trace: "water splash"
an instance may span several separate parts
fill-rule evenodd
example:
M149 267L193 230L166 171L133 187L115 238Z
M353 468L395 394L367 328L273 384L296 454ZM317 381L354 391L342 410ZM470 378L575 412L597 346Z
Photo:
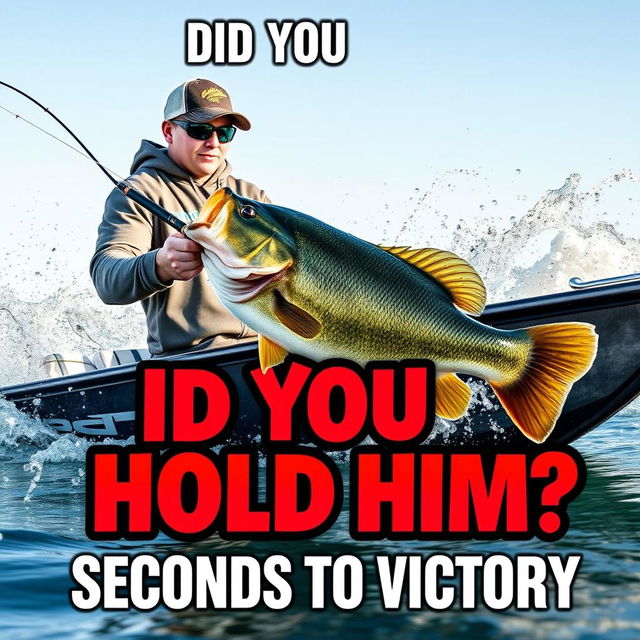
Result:
M0 457L14 457L22 451L25 455L34 449L40 449L47 446L56 440L58 436L56 431L46 426L38 419L30 417L19 411L13 404L0 396Z
M475 266L487 285L489 303L567 290L569 278L577 276L589 280L640 271L640 219L636 215L640 189L640 178L630 171L621 171L580 192L581 176L576 173L571 174L559 188L546 191L529 210L525 208L529 198L524 194L515 194L510 197L490 197L480 171L446 171L434 179L430 187L410 197L405 207L408 212L397 232L390 229L383 241L397 245L432 246L452 250ZM467 201L480 196L476 209L482 215L470 215L465 219L455 219L456 210L460 206L456 199L463 192L467 193ZM480 204L491 202L492 216L486 216L487 206L481 211Z
M78 463L74 475L69 479L73 486L78 486L84 477L85 471L84 466L88 447L98 444L89 440L70 434L65 434L52 442L45 448L33 453L28 461L24 466L24 470L33 474L28 490L23 499L26 503L30 502L32 495L37 488L42 476L46 463ZM134 444L134 437L124 440L105 439L99 445L114 445L125 446Z
M108 307L99 300L87 276L76 279L72 284L37 301L22 299L18 285L15 289L6 288L0 291L0 387L42 378L41 362L45 355L57 352L74 351L90 354L102 349L134 348L144 346L146 342L146 332L144 315L138 305Z
M593 207L599 200L602 187L619 182L624 178L638 184L638 179L631 173L619 174L584 193L579 193L580 176L575 173L569 176L561 188L547 191L528 212L501 232L495 220L483 220L480 224L460 223L454 235L455 251L467 257L483 276L492 301L532 296L567 290L569 278L578 276L586 280L638 272L640 268L640 241L624 234L612 223L599 219L593 220ZM478 234L478 226L485 232Z

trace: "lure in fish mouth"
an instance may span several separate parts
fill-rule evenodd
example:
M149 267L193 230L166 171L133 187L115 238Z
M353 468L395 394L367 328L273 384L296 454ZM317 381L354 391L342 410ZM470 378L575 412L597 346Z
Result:
M259 353L262 370L281 362L290 351L315 360L343 358L362 363L378 360L430 359L436 366L436 414L451 420L464 415L472 393L456 373L470 374L487 380L513 422L531 440L542 443L553 430L572 385L591 368L597 349L597 336L592 325L576 322L558 323L507 331L487 326L468 316L481 314L486 300L485 286L473 267L453 253L432 248L384 247L373 245L299 212L242 198L227 188L216 191L204 205L197 220L186 227L186 235L203 246L203 260L210 281L220 299L230 311L259 334Z

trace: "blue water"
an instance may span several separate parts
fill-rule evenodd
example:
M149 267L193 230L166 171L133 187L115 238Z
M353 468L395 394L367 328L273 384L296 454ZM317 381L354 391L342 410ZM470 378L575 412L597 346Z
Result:
M349 537L345 513L331 530L316 538L298 542L225 542L215 537L196 544L181 543L163 537L147 543L95 543L84 536L84 463L85 443L70 436L58 439L11 409L7 403L0 404L0 580L0 637L15 640L26 638L86 638L91 637L154 638L219 637L276 639L291 638L325 638L336 633L353 638L435 638L495 639L552 638L562 640L605 638L613 640L640 639L640 411L628 409L573 444L585 458L589 477L585 489L569 509L570 527L564 538L551 544L538 541L355 542ZM297 563L303 554L357 554L369 561L374 554L387 553L505 553L581 553L585 556L574 587L574 605L571 611L515 611L493 612L481 606L476 611L463 611L457 606L441 613L428 610L388 612L381 609L374 580L367 581L367 598L359 609L346 613L331 606L324 611L308 610L308 573L297 570L290 579L298 596L291 608L280 612L262 608L246 611L171 612L161 607L151 612L77 612L69 604L68 591L73 585L69 575L69 560L79 552L99 553L124 549L131 553L268 554L286 552Z

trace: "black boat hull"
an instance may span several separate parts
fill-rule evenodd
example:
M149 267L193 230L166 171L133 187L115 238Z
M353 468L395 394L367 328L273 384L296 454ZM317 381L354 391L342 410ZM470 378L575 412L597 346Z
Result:
M640 393L640 286L635 282L587 290L557 294L493 305L487 308L480 321L501 328L519 328L552 322L579 321L594 324L599 337L598 353L591 370L575 384L568 397L562 414L547 443L567 444L600 424L620 410ZM3 388L0 393L22 411L38 418L61 433L71 433L90 438L128 438L134 434L135 406L135 364ZM512 423L487 385L478 380L485 388L481 394L486 399L470 409L460 421L436 428L430 441L436 444L517 448L532 445ZM239 441L252 441L260 434L261 415L258 405L247 387L241 372L246 365L257 366L257 345L243 344L211 351L179 356L195 366L214 364L223 368L232 379L239 395L239 417L233 438ZM495 408L487 409L487 403Z

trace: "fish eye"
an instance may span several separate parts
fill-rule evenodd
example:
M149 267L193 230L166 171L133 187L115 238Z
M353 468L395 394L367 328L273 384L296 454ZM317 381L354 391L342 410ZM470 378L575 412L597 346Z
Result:
M256 213L254 208L253 207L249 205L245 205L240 209L239 213L241 217L248 219L256 217Z

